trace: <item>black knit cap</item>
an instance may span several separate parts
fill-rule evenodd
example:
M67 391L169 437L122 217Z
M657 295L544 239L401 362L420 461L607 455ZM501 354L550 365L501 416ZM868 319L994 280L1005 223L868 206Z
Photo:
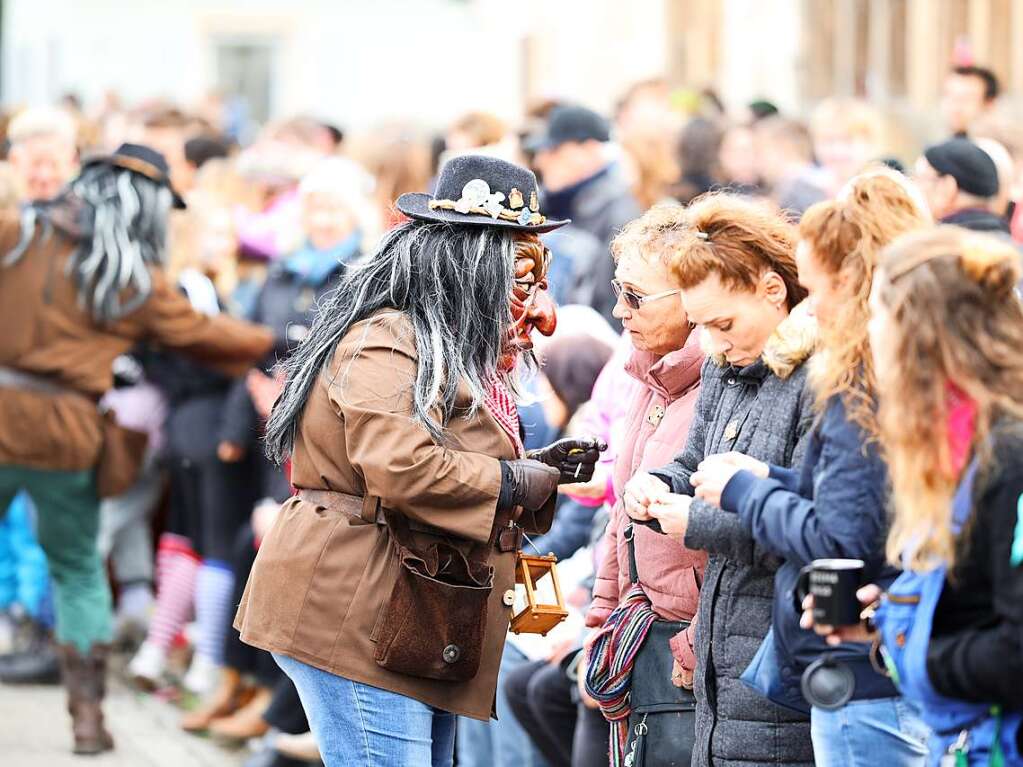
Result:
M548 220L539 209L539 191L535 175L527 169L497 158L481 155L462 155L448 160L440 171L434 196L422 193L405 193L396 200L396 207L412 219L453 224L496 227L536 233L548 232L567 224L568 220Z
M585 107L574 105L564 105L553 108L549 115L545 129L527 138L523 145L525 150L533 153L547 149L553 149L565 143L572 142L578 143L593 140L603 143L610 141L610 126L608 121L598 113Z
M939 174L952 176L962 192L982 198L991 198L999 192L999 182L997 168L991 157L978 146L965 138L953 138L928 148L924 152L925 159Z

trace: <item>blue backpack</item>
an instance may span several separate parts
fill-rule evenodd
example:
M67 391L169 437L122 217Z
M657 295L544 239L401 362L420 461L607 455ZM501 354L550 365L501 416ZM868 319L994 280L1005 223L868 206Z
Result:
M884 596L874 619L880 631L885 662L902 695L919 706L923 720L932 730L930 747L933 763L958 767L1023 765L1023 758L1017 749L1015 734L1023 722L1023 712L1004 712L997 706L948 698L935 691L928 677L926 666L927 652L931 637L934 613L945 583L946 570L944 566L929 572L904 571ZM952 505L953 531L957 536L972 513L972 491L978 467L976 458L968 468L955 494Z

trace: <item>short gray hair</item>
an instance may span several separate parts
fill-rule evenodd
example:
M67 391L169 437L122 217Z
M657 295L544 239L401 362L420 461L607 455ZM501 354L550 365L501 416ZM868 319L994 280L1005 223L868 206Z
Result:
M74 120L65 110L54 107L33 107L21 111L10 121L7 132L7 138L12 146L30 139L40 137L54 137L65 141L73 146L76 142L77 130Z

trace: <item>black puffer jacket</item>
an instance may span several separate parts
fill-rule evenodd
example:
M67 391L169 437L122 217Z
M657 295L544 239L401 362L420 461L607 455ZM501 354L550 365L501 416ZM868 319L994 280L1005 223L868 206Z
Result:
M783 560L757 545L737 515L696 500L691 504L685 547L708 551L709 557L701 588L693 644L697 660L693 686L697 698L696 735L692 764L696 767L753 767L763 765L813 765L808 716L774 705L740 681L771 625L774 575ZM788 467L800 463L813 422L813 394L805 385L815 338L815 323L798 309L776 329L759 361L740 369L706 361L696 413L684 451L669 465L650 473L667 482L675 493L693 495L690 478L702 459L713 454L738 451L766 462Z
M312 275L302 274L290 266L289 259L284 259L272 267L247 319L265 325L271 329L276 339L274 347L259 367L269 375L277 363L285 359L298 345L308 332L318 305L341 277L347 266L338 260L330 270ZM243 377L235 382L227 401L219 439L251 448L259 442L261 423L253 406Z

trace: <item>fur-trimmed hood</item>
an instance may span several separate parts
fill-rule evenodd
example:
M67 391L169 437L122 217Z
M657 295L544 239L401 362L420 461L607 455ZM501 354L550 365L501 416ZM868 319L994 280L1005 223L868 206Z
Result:
M803 300L790 313L776 328L768 340L762 353L762 358L772 373L782 379L786 379L800 366L809 360L816 348L818 337L818 325L815 317L809 313L807 301ZM700 337L701 346L714 363L725 368L728 364L723 355L710 353L705 330Z

